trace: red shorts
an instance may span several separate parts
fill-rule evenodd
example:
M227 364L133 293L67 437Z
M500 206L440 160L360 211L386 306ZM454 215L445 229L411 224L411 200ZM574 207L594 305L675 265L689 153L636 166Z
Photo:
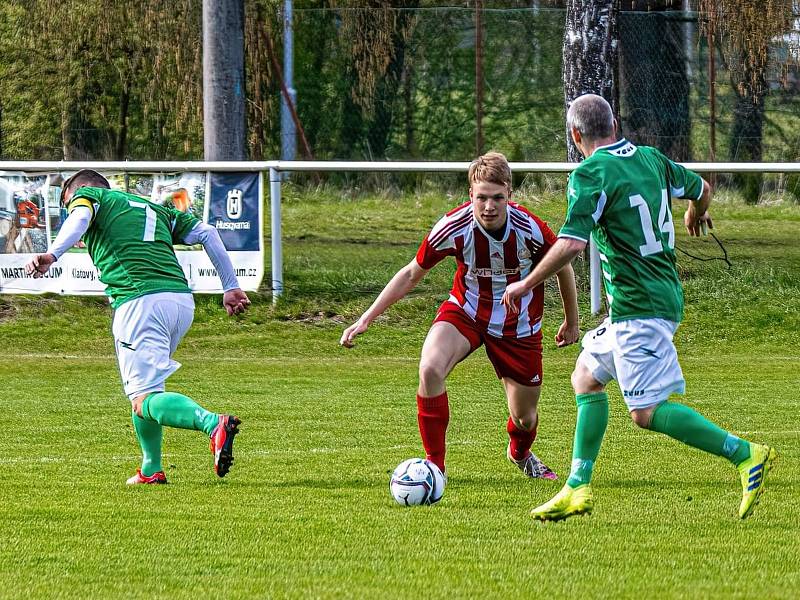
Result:
M531 336L520 338L500 338L490 335L479 328L476 323L466 312L453 302L446 301L441 305L433 322L446 322L454 325L470 344L470 353L483 344L486 348L487 355L495 370L498 378L508 377L524 386L539 386L542 381L542 335L540 331Z

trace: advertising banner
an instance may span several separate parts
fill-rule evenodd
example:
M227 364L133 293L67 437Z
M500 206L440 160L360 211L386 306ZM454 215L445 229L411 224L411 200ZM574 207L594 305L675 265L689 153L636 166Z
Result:
M72 173L27 174L18 172L0 172L0 293L54 293L66 295L88 295L103 294L105 286L101 282L82 241L62 256L45 277L37 279L25 275L24 266L34 254L46 252L50 242L56 237L68 213L60 204L61 183ZM256 291L264 275L262 231L263 220L261 178L260 173L182 173L160 174L103 173L114 188L139 195L150 201L191 213L218 230L227 249L242 288L247 291ZM213 265L200 245L175 247L176 254L192 291L204 293L222 293L221 284Z

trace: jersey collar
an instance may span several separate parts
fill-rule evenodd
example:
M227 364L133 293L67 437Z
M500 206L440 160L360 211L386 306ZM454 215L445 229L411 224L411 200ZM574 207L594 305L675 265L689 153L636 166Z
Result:
M595 153L599 151L604 151L615 156L625 157L626 156L630 156L636 152L637 148L634 144L623 137L618 141L608 145L600 146L595 149Z
M510 215L510 207L507 206L506 221L502 238L498 239L493 236L485 230L478 220L478 219L473 216L473 222L474 224L488 240L497 242L501 243L505 243L508 239L510 231L511 222Z

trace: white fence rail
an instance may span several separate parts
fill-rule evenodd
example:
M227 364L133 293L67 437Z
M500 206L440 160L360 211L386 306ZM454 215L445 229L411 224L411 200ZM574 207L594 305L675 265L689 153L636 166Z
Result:
M413 161L403 162L353 161L274 161L104 161L82 162L58 161L0 161L0 171L49 172L68 172L86 168L102 171L149 173L191 171L246 172L269 172L271 206L271 258L273 299L280 297L284 289L282 249L281 186L281 172L467 172L470 162L441 162ZM800 173L800 163L771 162L767 163L752 163L690 162L683 165L699 173L721 172L738 173L754 172L767 173ZM512 171L516 173L570 173L578 163L559 162L511 162ZM600 297L601 291L599 258L596 251L592 251L590 264L591 280L591 309L594 314L600 310Z

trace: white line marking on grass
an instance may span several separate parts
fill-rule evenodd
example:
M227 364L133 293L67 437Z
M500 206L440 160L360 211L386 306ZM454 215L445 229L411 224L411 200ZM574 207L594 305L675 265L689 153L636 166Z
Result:
M50 456L28 457L0 458L0 465L62 463L95 464L99 461L119 462L140 461L142 457L137 455L91 456ZM245 450L237 452L237 456L270 456L316 454L333 454L341 452L363 451L365 446L343 446L334 448L329 447L279 449L269 450ZM181 452L180 454L174 453L163 455L164 462L168 463L172 458L179 457L189 459L208 456L208 452L190 453ZM387 447L388 450L410 450L417 451L421 448L416 444L400 444ZM449 447L458 446L479 446L484 444L474 441L448 442Z
M288 357L239 356L235 357L217 356L202 354L177 353L176 358L183 360L191 360L224 363L258 362L275 363L299 363L308 364L310 359L306 356ZM104 355L71 355L52 353L28 353L7 355L0 358L0 362L14 362L19 359L55 359L78 360L116 360L116 356L108 354ZM384 362L418 362L419 357L385 356L363 357L356 356L352 357L313 357L314 363L349 363L372 362L378 360Z

